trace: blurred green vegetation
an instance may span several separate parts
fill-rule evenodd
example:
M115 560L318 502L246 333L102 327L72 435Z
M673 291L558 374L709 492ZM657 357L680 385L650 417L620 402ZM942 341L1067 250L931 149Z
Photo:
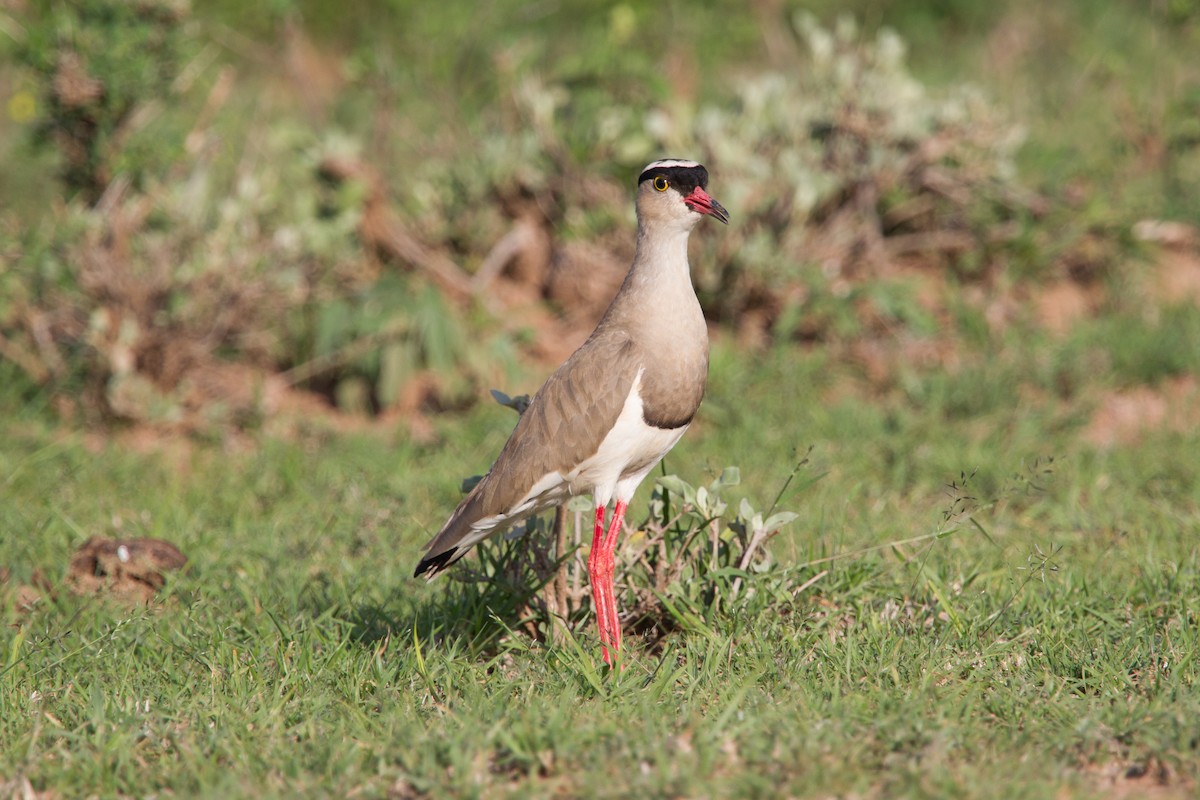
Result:
M1200 149L1200 8L1196 0L624 2L410 2L26 0L0 8L0 796L514 796L1091 797L1194 796L1197 777L1198 425ZM690 578L667 586L623 674L599 672L585 604L576 596L571 636L554 641L548 616L523 607L541 576L429 587L409 580L421 544L457 502L461 477L485 470L513 423L485 390L528 391L598 312L632 252L632 174L661 154L704 158L734 224L695 233L693 273L715 333L709 393L692 429L632 504L632 548L658 528L674 528L656 563L692 560ZM133 611L60 589L72 549L91 535L166 537L192 559L151 609ZM769 508L799 515L749 564L764 580L740 572L737 544ZM525 543L500 542L463 564L496 577ZM624 580L648 601L656 587L638 562ZM716 537L695 549L680 546L712 517ZM312 395L348 414L313 414ZM669 497L693 506L668 524Z
M185 421L207 402L184 384L205 364L241 363L318 391L347 410L379 412L403 403L452 408L519 361L519 344L562 335L513 320L494 296L496 274L476 275L520 225L534 226L549 250L516 250L529 263L524 291L586 321L594 313L561 288L578 279L561 265L628 259L628 178L646 159L680 151L709 161L717 191L740 223L695 256L697 288L708 315L750 340L851 341L884 337L991 336L992 328L946 329L964 310L959 284L1009 292L1062 277L1111 283L1136 257L1128 231L1142 215L1188 218L1196 209L1198 79L1191 61L1174 55L1196 37L1195 15L1179 3L1144 14L1133 4L937 3L757 4L352 4L335 12L322 3L202 4L91 1L81 4L34 3L6 17L9 101L0 133L6 293L0 316L4 350L34 385L63 397L88 420ZM955 276L936 300L896 269ZM215 335L205 316L220 306L229 310ZM1116 309L1125 295L1116 291L1092 310ZM489 341L483 360L459 343ZM233 421L259 418L244 408Z
M115 3L107 2L67 3L41 2L34 7L15 48L17 60L31 71L39 90L37 101L41 113L34 134L34 145L53 148L58 153L62 188L66 197L79 193L85 201L95 204L114 179L121 178L141 187L146 176L161 172L182 154L182 135L169 127L178 121L178 114L164 114L163 103L173 102L172 89L198 41L185 30L186 5L176 2ZM165 117L167 126L154 124Z
M936 2L682 3L474 3L361 2L332 7L321 2L209 3L192 9L193 41L218 47L220 61L236 64L248 95L279 102L263 84L279 74L290 25L338 57L350 83L322 124L376 133L368 139L372 157L399 168L433 152L447 158L487 131L505 89L504 71L535 69L544 81L568 86L576 106L628 104L645 108L676 101L681 87L692 101L722 100L735 77L774 65L789 55L789 17L798 7L812 12L828 26L845 14L869 32L887 25L909 44L909 62L916 77L936 87L968 81L981 86L1032 133L1020 157L1026 179L1035 185L1060 186L1075 178L1109 191L1095 193L1137 213L1173 215L1197 211L1187 176L1194 167L1197 75L1185 53L1197 44L1197 11L1189 0L1151 2L1074 0L1049 7L1029 0ZM12 14L0 44L9 54L27 47L50 27ZM7 164L2 189L18 199L45 181L15 179ZM0 132L6 151L18 146L20 130L9 113ZM398 122L379 122L381 108L407 121L402 137L387 135ZM30 76L8 74L9 98L30 87ZM624 180L628 165L600 163L594 166ZM54 3L38 2L28 16L50 16ZM304 104L303 90L292 92L291 104Z

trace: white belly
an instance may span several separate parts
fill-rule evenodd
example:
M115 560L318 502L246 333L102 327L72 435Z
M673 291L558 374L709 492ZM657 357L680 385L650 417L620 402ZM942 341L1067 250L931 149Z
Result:
M663 429L648 425L644 420L640 390L642 371L638 371L616 423L601 443L596 453L565 476L572 494L592 492L597 506L606 505L613 499L627 502L646 475L678 441L686 430L687 425L672 429Z

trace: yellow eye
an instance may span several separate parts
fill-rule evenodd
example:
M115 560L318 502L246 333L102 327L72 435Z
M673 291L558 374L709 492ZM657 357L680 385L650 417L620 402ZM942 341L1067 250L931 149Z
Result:
M668 189L669 185L668 181L663 176L659 176L654 178L653 184L655 189L660 192L664 192Z

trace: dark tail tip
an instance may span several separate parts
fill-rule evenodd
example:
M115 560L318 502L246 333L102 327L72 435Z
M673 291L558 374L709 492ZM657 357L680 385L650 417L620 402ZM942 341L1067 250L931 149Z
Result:
M418 564L414 573L414 577L420 577L422 574L429 573L429 577L432 577L445 568L455 559L456 549L452 549L424 559Z

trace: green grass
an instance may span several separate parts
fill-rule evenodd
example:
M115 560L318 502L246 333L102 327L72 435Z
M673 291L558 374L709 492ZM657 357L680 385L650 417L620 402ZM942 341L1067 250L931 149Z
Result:
M13 574L0 591L0 797L22 779L49 796L377 797L458 796L1014 797L1193 796L1200 772L1197 606L1200 596L1200 431L1150 431L1134 444L1098 450L1082 436L1105 392L1198 375L1196 306L1145 313L1124 299L1058 341L1018 325L998 336L975 309L963 304L961 362L955 370L901 366L886 384L870 383L838 347L780 346L752 353L718 342L708 396L694 427L668 458L668 469L697 484L740 466L738 493L767 506L804 453L809 459L780 505L800 515L771 545L799 592L786 602L763 592L742 616L715 614L651 651L632 641L624 673L604 673L592 627L561 646L540 645L515 632L502 596L460 594L410 578L421 545L456 503L460 478L486 469L512 423L511 412L488 403L434 419L436 440L425 444L381 425L359 433L333 433L313 423L286 440L169 442L138 450L129 436L85 434L52 422L47 399L0 360L0 564ZM654 78L668 62L694 69L697 98L720 97L731 80L768 62L756 20L738 4L627 4L634 26L598 6L577 14L569 4L448 4L436 12L402 1L329 15L320 3L198 7L201 24L229 28L218 41L247 77L230 103L249 120L293 113L297 98L265 90L256 59L287 9L298 9L318 41L345 56L352 75L328 122L360 135L400 196L412 165L475 145L500 55L595 99L652 107L672 88ZM814 4L827 21L845 8L901 30L922 81L980 83L1030 131L1019 161L1026 184L1055 192L1079 182L1085 202L1068 212L1100 229L1120 228L1144 215L1194 219L1196 147L1162 148L1196 122L1196 12L1173 21L1134 2L940 2ZM28 612L15 607L14 588L40 571L59 585L72 550L90 535L165 537L191 558L152 606L133 610L60 592ZM31 220L52 197L43 159L27 159L19 125L6 118L0 132L5 194ZM1028 274L1070 245L1056 222L1033 221ZM915 306L904 292L877 285L878 301L899 314ZM396 127L373 128L377 107L390 108ZM633 503L635 522L645 514L648 485Z
M72 548L88 535L151 535L177 542L192 560L153 607L131 611L62 594L28 614L7 605L0 613L0 773L64 795L354 796L573 796L578 795L1091 797L1108 786L1106 775L1166 763L1180 797L1195 785L1197 758L1200 486L1196 435L1153 434L1139 446L1098 452L1079 443L1085 399L1010 403L1003 382L1038 383L1038 365L1072 344L1031 341L1035 357L997 370L911 377L909 390L877 396L821 353L779 349L753 361L720 344L704 414L669 460L670 469L696 481L739 463L747 496L773 498L799 451L813 448L795 492L782 502L801 516L773 546L792 565L847 554L800 570L798 580L817 579L791 602L766 602L744 618L709 616L707 631L669 636L661 653L634 648L624 673L604 674L590 626L561 648L505 632L516 620L482 614L464 626L456 596L409 577L423 539L453 505L459 476L484 468L503 438L511 412L486 406L439 422L440 443L420 446L402 436L309 434L232 455L211 444L145 455L47 427L31 402L14 411L0 450L2 563L24 581L37 566L58 582ZM956 395L1000 396L956 411ZM947 536L885 546L949 528Z

